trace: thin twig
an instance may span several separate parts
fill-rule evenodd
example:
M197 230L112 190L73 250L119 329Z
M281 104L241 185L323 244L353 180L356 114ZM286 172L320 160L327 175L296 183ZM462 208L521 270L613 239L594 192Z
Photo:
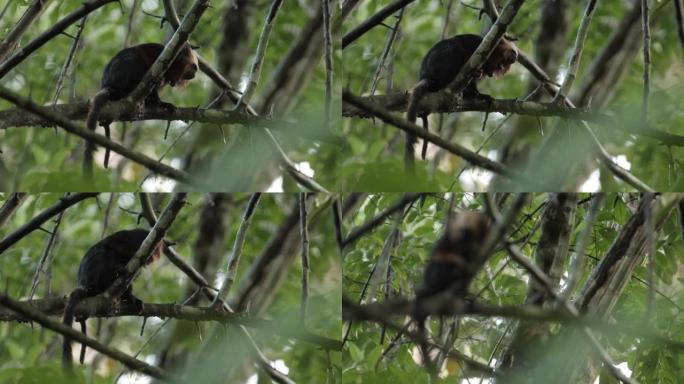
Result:
M239 263L246 237L247 231L250 225L253 214L261 196L261 193L255 193L250 198L248 202L234 242L232 251L226 263L226 269L224 279L219 291L212 302L212 306L216 307L221 304L222 300L226 299L228 293L232 287L236 277Z
M53 99L53 107L57 102L62 89L64 80L67 75L70 71L70 68L79 45L81 42L81 38L84 27L88 17L84 16L78 26L78 30L76 36L75 36L68 52L67 57L64 64L57 81L54 98Z
M35 271L34 276L29 294L29 300L32 300L35 293L35 291L40 280L41 274L45 273L44 270L47 261L52 259L51 258L52 253L57 236L58 231L65 211L61 211L54 220L54 224L52 229L49 233L48 237L45 241L44 248L42 254Z
M90 0L82 3L80 8L66 16L56 23L53 27L46 31L24 46L13 55L6 60L0 63L0 78L3 78L11 69L15 67L28 57L35 51L41 47L53 38L61 34L65 29L78 20L105 5L117 1L115 0Z
M26 10L20 19L6 34L4 40L0 41L0 62L2 62L5 58L18 44L22 36L29 28L35 24L38 18L49 4L50 0L34 0L30 6ZM2 14L13 3L9 1L4 8Z
M258 43L257 48L251 68L245 87L238 103L235 108L239 109L241 103L249 103L258 83L260 78L262 65L264 60L265 53L269 42L270 35L274 25L275 20L283 0L273 0L266 18Z
M357 39L374 27L383 22L385 18L389 17L393 13L415 1L416 0L397 0L384 7L359 25L343 36L342 41L342 47L343 49Z
M567 73L561 86L555 96L554 101L558 99L560 94L568 94L574 82L580 63L585 40L588 33L593 14L598 0L588 0L584 13L577 32L575 43L572 53L569 60Z
M141 153L133 151L126 147L91 131L80 125L74 123L65 117L54 113L45 107L39 106L31 101L15 93L4 87L0 87L0 98L5 99L24 109L45 119L52 121L64 129L68 132L95 143L100 146L107 148L159 174L184 183L202 185L203 183L185 172L159 162Z
M308 224L308 217L306 193L300 193L299 196L300 232L301 244L301 258L302 266L301 289L300 316L300 322L305 329L308 304L309 292L309 247Z
M324 55L326 76L325 81L325 127L329 129L332 118L331 114L332 112L333 77L333 45L331 29L331 17L330 0L321 0L322 4L323 24L323 31L325 47L325 51Z
M405 195L397 202L376 216L370 219L360 226L352 229L342 242L342 247L346 247L355 242L361 237L367 234L385 221L390 216L397 211L402 210L408 205L420 198L423 194L416 194L413 193Z
M374 95L377 88L377 84L380 78L385 67L385 62L389 54L393 47L399 33L400 25L404 14L405 8L402 8L396 17L395 23L387 37L384 49L377 64L376 68L371 85L370 95Z
M97 193L75 193L66 197L60 198L59 202L48 208L23 225L15 231L6 236L4 239L0 240L0 255L17 242L33 231L39 229L41 225L54 216L85 199L97 196Z
M643 76L643 90L642 111L641 116L643 123L647 122L647 116L649 103L650 89L651 65L651 46L650 48L651 41L649 19L649 4L648 0L641 0L642 29L643 33L643 59L644 63Z

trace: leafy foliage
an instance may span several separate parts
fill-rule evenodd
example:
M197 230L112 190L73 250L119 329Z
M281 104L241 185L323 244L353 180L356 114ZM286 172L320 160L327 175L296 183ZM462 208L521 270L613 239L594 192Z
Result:
M684 117L681 106L683 63L672 2L652 3L651 28L651 93L647 126L641 119L643 80L643 62L640 48L620 48L618 57L628 56L626 63L609 63L609 69L620 68L623 74L601 82L589 96L594 98L591 109L611 115L609 122L590 125L612 157L655 190L679 190L682 176L681 161L682 147L641 135L645 127L684 136L681 122ZM537 118L493 113L487 119L481 111L433 115L429 117L431 131L492 159L500 160L506 154L504 161L550 186L547 190L584 190L623 191L631 188L593 160L593 150L587 141L584 129L578 122L554 117ZM377 81L375 95L410 90L416 84L421 60L431 47L442 38L465 33L481 33L489 27L488 17L480 13L481 1L422 0L405 6L399 26L398 36L382 67L381 61L399 12L344 48L346 89L357 95L371 94L373 82ZM376 120L348 117L343 120L343 133L351 138L351 155L343 165L342 174L355 191L377 191L377 180L392 180L389 191L438 191L451 190L476 191L501 188L490 175L462 175L468 163L430 144L426 163L418 160L417 167L424 174L395 176L402 169L403 131ZM616 32L621 21L637 1L614 1L598 4L585 42L578 74L569 96L577 104L578 92L586 81L600 75L589 68ZM552 40L552 36L542 36L542 9L551 2L531 0L525 3L507 31L521 51L537 61L541 41ZM556 81L562 83L586 1L554 2L564 10L567 27L561 39L553 43L560 53L552 57L559 63L543 69ZM539 84L521 64L516 63L506 77L483 79L479 85L481 91L498 99L525 99ZM387 2L362 2L351 16L345 32L350 31L379 10ZM558 25L562 20L551 18L546 23ZM524 184L513 189L528 190L532 187ZM543 103L550 99L542 90ZM366 176L373 168L373 179ZM605 106L601 95L607 94ZM501 7L506 2L494 1ZM635 27L640 31L640 19Z
M102 71L107 62L124 46L150 42L164 42L170 35L169 23L161 22L165 10L161 1L124 0L111 3L88 15L80 41L66 76L61 75L78 30L78 22L35 52L0 80L0 84L42 105L88 101L99 90ZM117 122L111 125L113 139L156 159L177 167L192 158L194 163L190 170L200 175L214 190L237 191L264 190L281 175L271 144L267 145L259 126L195 124L149 120L124 124ZM30 191L73 191L90 188L83 180L75 177L81 165L82 140L63 131L36 127L14 127L0 130L0 188ZM332 190L337 183L337 164L339 160L340 130L327 129L323 123L325 84L325 65L322 59L306 74L301 91L288 97L293 107L272 117L298 123L296 130L274 130L274 134L290 158L297 164L308 164L321 184ZM273 82L271 78L313 14L296 2L285 2L276 20L265 56L260 81L255 91L255 105ZM96 168L98 190L136 191L142 183L145 190L171 191L174 184L143 182L147 170L114 154L108 171ZM240 38L223 34L222 22L227 5L215 5L207 10L190 38L191 45L216 69L220 58L222 41ZM179 107L206 107L218 94L217 86L201 72L185 89L163 87L160 98ZM82 4L81 0L49 1L43 14L35 20L19 42L24 46ZM261 27L269 8L267 2L260 2L252 15L254 29L248 36L243 68L238 69L235 76L224 75L239 90L249 74ZM0 22L0 36L6 35L26 10L24 2L12 2ZM339 84L335 85L332 126L339 123ZM334 68L340 68L341 52L334 50ZM0 100L0 111L13 108L13 104ZM216 107L228 110L233 108L229 101ZM95 155L97 163L102 164L103 149ZM287 184L281 188L297 191L297 185ZM314 10L318 0L304 1ZM260 113L269 115L271 106L266 106ZM178 6L181 17L189 9ZM58 79L63 86L57 89ZM246 176L241 169L249 169Z
M631 334L629 329L645 329L675 341L681 340L684 324L682 317L684 298L681 286L682 265L684 261L683 244L677 216L672 214L658 233L657 253L655 261L655 298L652 312L647 312L648 276L647 261L628 279L626 288L610 317L619 333L612 329L596 330L601 341L617 364L624 365L640 383L678 382L682 380L680 350L663 346L659 341ZM404 298L413 299L432 246L443 232L450 195L435 194L426 196L409 205L401 220L399 242L390 254L389 292L384 271L376 271L385 241L396 222L393 215L345 249L343 295L355 302L367 303ZM428 382L429 376L422 365L415 343L405 335L396 339L397 331L373 322L346 322L343 334L347 335L343 355L343 371L347 383L399 383ZM469 289L470 295L479 302L497 306L523 306L532 276L500 249L490 258ZM461 316L457 337L451 348L492 367L498 366L518 322L515 318ZM581 296L584 283L611 246L619 231L632 214L629 207L637 196L608 194L591 230L578 287L570 296L573 300ZM547 194L535 194L516 218L507 235L529 258L534 255L540 236L539 224L546 205ZM575 357L567 355L582 338L576 336L557 339L545 349L536 352L538 367L531 367L527 372L541 381L533 381L529 375L522 382L549 382L562 362ZM395 204L402 196L398 194L369 195L360 204L360 209L344 224L350 228L356 228ZM478 382L478 375L465 369L464 361L448 358L441 371L442 382ZM578 235L586 225L586 213L589 208L589 196L581 194L572 228L570 251L576 251ZM455 195L456 210L483 210L484 195L467 193ZM435 317L429 322L435 338L445 331L452 319ZM566 286L570 265L565 264L561 282L561 291ZM408 317L392 316L392 322L401 326L410 321ZM555 323L551 332L557 334L563 327ZM371 273L378 273L380 280L370 279ZM642 323L648 314L648 324Z
M298 246L294 247L295 258L283 267L288 269L279 282L265 291L272 295L271 304L256 318L272 321L272 325L261 327L247 327L266 356L289 370L289 377L298 382L321 382L338 377L339 353L334 350L327 352L316 345L288 335L304 330L333 339L339 339L340 326L341 268L334 238L324 234L333 232L330 209L324 209L314 216L324 206L325 199L322 195L313 205L310 201L310 287L308 315L303 329L299 320L301 265ZM220 326L212 322L190 322L185 320L148 318L141 337L141 319L137 317L116 317L105 319L89 318L89 334L108 345L130 353L141 352L138 358L164 365L175 374L198 378L200 374L225 375L232 369L232 382L243 382L256 373L249 362L251 355L243 337L234 331L235 326ZM34 298L61 297L75 288L76 273L80 261L88 248L102 237L103 217L107 217L105 232L141 226L138 222L139 204L133 194L101 194L95 199L85 200L65 212L58 230L56 243L38 280ZM60 380L61 336L34 324L3 321L0 325L0 381L9 383L46 382L40 378L51 377ZM215 286L219 287L247 201L248 195L230 195L225 221L227 234L217 259L204 260L207 255L198 254L195 247L200 226L200 211L206 203L207 195L191 194L185 207L174 222L167 236L184 260L199 269L201 260L208 263L205 277ZM257 207L246 239L231 300L245 281L251 267L283 220L297 205L297 195L264 195ZM24 300L28 298L49 233L37 229L0 255L0 280L8 297ZM146 303L182 303L198 288L164 256L159 263L143 270L133 285L133 292ZM1 240L60 198L59 194L30 194L8 223L0 227ZM76 368L86 374L94 359L99 362L94 376L95 382L111 382L123 368L115 361L89 350L84 367ZM203 366L204 349L220 340L218 352L221 361L215 366ZM54 221L47 221L43 227L46 231L53 231ZM191 305L207 306L206 299ZM155 202L163 208L165 196ZM9 196L0 194L0 205ZM112 199L109 214L105 209Z

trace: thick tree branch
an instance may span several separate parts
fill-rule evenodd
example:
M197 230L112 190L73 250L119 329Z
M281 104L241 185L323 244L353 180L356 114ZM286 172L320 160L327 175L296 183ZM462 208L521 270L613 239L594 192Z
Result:
M200 180L193 177L187 173L155 160L143 154L133 151L122 145L114 142L101 135L94 133L82 126L75 124L67 118L61 115L53 113L48 109L38 105L29 100L22 97L4 87L0 87L0 98L5 99L28 111L45 119L53 121L68 132L93 142L100 146L107 148L131 160L144 166L157 174L179 181L198 186L204 183Z
M420 305L429 315L452 316L462 316L466 315L515 319L542 322L555 322L576 327L589 327L607 334L622 333L639 336L654 340L673 350L684 351L684 342L666 338L640 325L615 324L590 315L575 316L563 308L551 309L544 309L534 306L495 306L474 302L466 302L447 293L423 300ZM347 297L343 297L343 321L370 321L383 323L396 316L413 316L415 305L414 301L404 298L397 298L392 300L359 305Z
M91 318L95 317L110 318L131 316L169 318L192 321L214 321L226 324L235 324L268 331L284 337L289 337L314 344L326 349L339 349L340 341L315 334L304 330L297 326L289 327L283 327L275 321L256 318L240 314L228 313L221 308L199 307L175 304L145 303L142 310L132 303L122 303L118 306L113 308L103 301L93 298L86 298L75 307L74 316ZM47 316L56 316L61 315L66 304L66 297L55 297L26 301L19 301L20 304L41 312ZM30 317L19 314L10 309L0 307L0 321L31 321Z
M190 34L196 26L205 10L209 7L209 0L196 0L192 7L185 16L181 23L165 46L163 50L145 74L140 82L127 98L136 101L144 99L152 90L154 86L161 83L163 74L169 69L174 59L179 53L183 44L187 41Z
M121 351L107 346L94 339L89 338L84 334L55 320L51 319L44 314L32 307L11 299L4 294L0 294L0 306L3 306L31 320L40 324L44 327L71 338L120 362L131 369L159 379L171 379L170 375L165 371L160 368L150 365L140 360L136 359Z
M403 118L391 114L387 111L356 96L347 91L343 91L343 101L365 110L383 121L415 136L428 141L455 155L460 157L467 161L473 165L507 177L517 182L529 184L528 188L533 187L540 188L537 181L529 177L498 162L478 154L458 144L452 143L433 133L427 131L415 124L409 122Z
M140 247L126 265L120 275L104 293L104 296L110 298L118 297L127 289L138 274L140 270L146 263L150 255L155 248L162 240L166 232L176 218L180 211L186 203L186 193L175 193L143 242Z
M290 127L295 128L293 123L285 121L277 121L267 118L246 114L242 112L200 108L194 107L169 109L158 106L147 106L141 111L133 104L126 102L112 102L105 105L99 118L104 121L132 121L159 120L172 121L176 120L189 122L190 121L222 125L237 124L252 127L267 127L276 129ZM5 129L13 127L36 126L52 127L57 125L54 121L32 114L28 114L22 108L12 108L0 111L0 129ZM79 102L67 104L59 104L42 107L52 113L61 115L73 120L86 120L89 108L89 102Z
M614 121L615 117L605 114L597 113L585 108L571 108L557 105L557 104L516 100L494 99L490 104L487 100L463 98L459 95L446 91L427 94L419 101L417 107L419 113L447 113L477 111L491 113L495 112L534 116L553 116L604 123ZM369 96L360 96L362 100L369 102L390 111L405 112L407 107L410 91L397 91L392 93ZM343 106L342 113L344 117L351 117L368 118L373 117L369 112L345 103Z
M512 114L545 117L558 117L567 119L587 121L599 124L628 133L648 137L660 141L663 145L684 146L684 136L673 134L641 125L635 125L633 119L606 113L595 112L585 108L578 108L561 105L557 103L542 103L529 101L496 99L489 103L485 100L473 99L464 99L455 94L445 91L430 93L419 100L417 107L418 113L432 113L477 112ZM359 98L372 103L389 111L406 112L409 95L409 91L398 91L390 94L363 96ZM370 118L374 116L368 112L347 103L343 103L342 115L346 117Z
M480 44L468 60L448 87L452 92L457 93L464 89L477 69L482 67L484 63L491 54L503 36L508 26L513 20L525 0L509 0L504 7L501 14L496 20L482 40Z
M6 200L0 208L0 228L5 224L14 213L18 207L22 204L27 195L26 193L14 193L9 195Z

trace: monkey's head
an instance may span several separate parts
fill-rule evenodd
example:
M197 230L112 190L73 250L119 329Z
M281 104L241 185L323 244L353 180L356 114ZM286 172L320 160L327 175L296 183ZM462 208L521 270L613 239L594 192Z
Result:
M189 81L194 78L198 70L198 61L197 56L191 46L186 42L181 49L181 50L169 69L165 74L164 77L165 82L171 85L172 87L179 86L183 87L187 85Z
M518 52L514 44L509 41L505 38L502 38L497 46L482 67L482 72L490 77L503 75L508 72L512 64L516 62L518 57Z
M447 226L443 238L450 248L456 247L460 249L469 250L475 250L482 244L487 234L487 229L488 225L487 220L483 214L475 211L466 211L457 214L449 218L447 222Z

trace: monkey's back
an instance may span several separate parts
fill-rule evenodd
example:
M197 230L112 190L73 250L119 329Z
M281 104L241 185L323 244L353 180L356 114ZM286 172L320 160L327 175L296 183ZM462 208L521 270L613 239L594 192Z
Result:
M117 273L127 264L138 249L148 234L148 231L140 229L126 230L119 231L105 238L94 245L87 251L79 266L78 277L78 284L87 290L89 295L95 295L104 292L112 283L117 276Z
M460 70L474 52L482 40L480 36L472 34L465 34L461 35L457 35L439 42L432 47L425 56L422 61L419 74L420 79L428 81L428 91L433 92L443 89L454 79Z
M463 266L452 263L444 262L435 262L433 261L428 263L425 269L422 284L416 293L418 298L425 298L433 296L450 288L455 295L461 297L465 297L468 286L472 278L465 270Z
M101 85L102 90L106 88L110 90L110 100L118 100L124 98L139 84L144 75L164 49L163 45L155 43L146 43L127 48L120 51L109 61L104 70Z

